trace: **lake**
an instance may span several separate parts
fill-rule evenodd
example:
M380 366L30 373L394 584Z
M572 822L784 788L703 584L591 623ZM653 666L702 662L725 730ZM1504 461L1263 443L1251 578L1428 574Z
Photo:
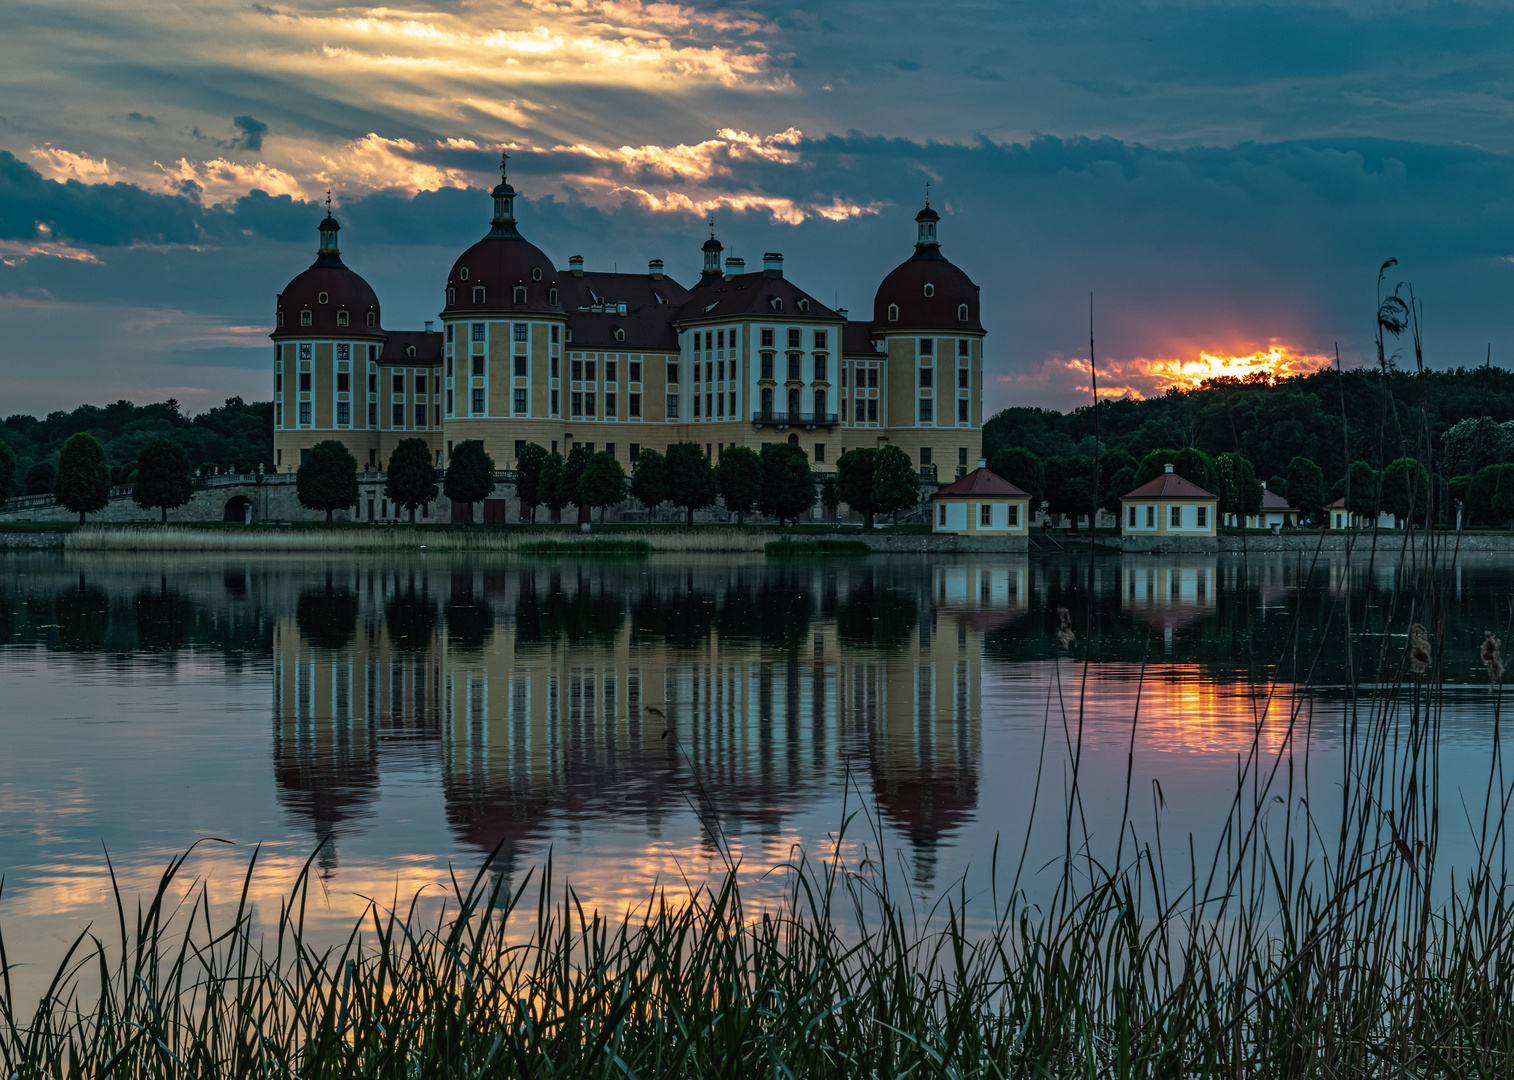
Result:
M13 962L49 968L84 924L114 921L110 869L129 891L150 889L167 860L202 840L187 867L210 882L215 903L234 903L248 858L259 849L251 896L270 912L313 852L322 904L306 921L339 934L371 897L386 904L439 895L451 867L467 875L493 850L514 882L550 860L555 881L571 881L586 904L622 909L660 885L682 890L719 874L730 856L753 889L796 851L876 855L923 906L953 889L984 898L1015 878L1033 901L1067 840L1067 823L1101 859L1155 837L1210 850L1236 810L1237 777L1272 776L1279 830L1305 805L1324 821L1337 803L1352 719L1373 687L1400 680L1408 625L1422 621L1425 570L1378 558L1310 555L798 559L692 556L571 561L545 558L116 556L31 554L0 559L0 916ZM1477 652L1487 630L1508 640L1514 571L1506 557L1479 554L1436 571L1445 691L1436 762L1445 814L1440 857L1465 864L1487 777L1497 701ZM1412 705L1412 678L1391 699Z

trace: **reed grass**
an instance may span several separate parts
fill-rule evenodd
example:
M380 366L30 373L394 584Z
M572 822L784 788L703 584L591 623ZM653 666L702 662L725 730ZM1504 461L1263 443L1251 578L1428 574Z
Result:
M652 545L644 540L612 538L596 538L573 541L544 540L521 543L515 550L520 554L543 555L644 556L652 552Z
M66 549L77 552L183 552L187 551L371 553L438 552L513 552L548 544L565 550L602 542L596 539L558 539L548 530L475 528L413 529L407 526L368 528L307 528L245 527L238 529L199 529L170 526L87 526L66 536ZM664 552L762 553L766 536L734 530L668 530L616 534L608 543L646 545L647 551Z

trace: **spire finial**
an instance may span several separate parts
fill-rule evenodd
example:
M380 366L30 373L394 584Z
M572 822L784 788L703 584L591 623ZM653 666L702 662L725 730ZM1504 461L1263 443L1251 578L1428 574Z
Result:
M925 185L926 192L925 197L925 204L928 208L930 205L930 189L931 185L928 180Z
M328 185L325 202L328 218L331 217L332 191Z
M503 184L507 181L507 171L508 153L502 150L501 161L501 178Z
M714 238L715 234L715 218L712 211L708 224L709 224L711 238Z

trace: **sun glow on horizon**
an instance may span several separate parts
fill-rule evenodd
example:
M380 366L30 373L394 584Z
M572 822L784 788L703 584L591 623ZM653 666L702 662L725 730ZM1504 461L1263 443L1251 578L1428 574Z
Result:
M1197 356L1120 359L1103 359L1098 364L1098 398L1131 398L1142 400L1174 390L1186 391L1198 389L1211 380L1230 379L1242 382L1270 382L1310 374L1333 363L1333 357L1321 354L1311 354L1285 345L1272 344L1252 352L1200 350ZM1064 360L1066 368L1078 373L1083 379L1075 388L1082 393L1090 392L1092 383L1088 378L1090 366L1086 357Z

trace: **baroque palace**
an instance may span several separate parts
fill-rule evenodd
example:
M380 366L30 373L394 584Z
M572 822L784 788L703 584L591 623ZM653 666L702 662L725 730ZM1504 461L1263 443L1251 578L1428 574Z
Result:
M527 441L564 453L579 444L610 452L630 468L642 450L684 441L703 443L713 463L732 444L752 447L785 440L803 446L817 472L829 471L845 449L896 444L928 474L950 479L976 463L981 453L982 341L978 287L940 252L937 214L928 204L918 215L914 254L882 278L870 320L848 320L846 309L832 310L786 277L781 254L767 253L760 270L748 271L713 235L704 245L700 277L687 289L652 259L645 275L585 270L582 256L571 256L565 272L520 233L515 216L515 191L501 172L490 231L457 259L446 280L440 330L387 331L375 290L340 257L337 221L329 214L320 224L319 256L278 295L275 331L275 450L277 471L292 472L315 442L341 439L364 469L381 469L400 438L424 437L443 466L456 442L479 438L501 469L511 466Z

